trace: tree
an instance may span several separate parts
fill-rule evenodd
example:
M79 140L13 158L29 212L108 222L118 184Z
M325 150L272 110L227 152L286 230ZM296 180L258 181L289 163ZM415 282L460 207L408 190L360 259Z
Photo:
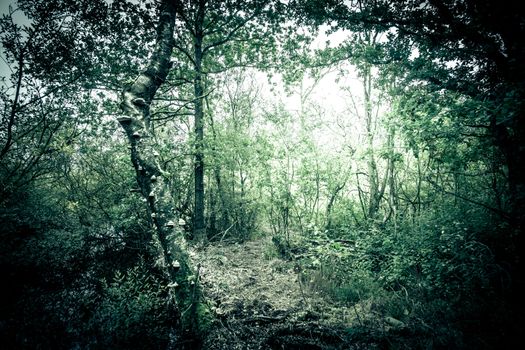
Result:
M372 64L361 56L353 58L356 65L359 77L362 83L363 91L362 111L359 111L352 96L352 103L355 110L354 115L363 117L365 125L365 135L367 147L366 154L368 185L369 183L368 199L364 215L366 218L374 220L379 212L381 202L384 196L390 164L388 162L385 171L385 175L381 178L376 159L375 148L374 142L379 131L378 126L378 120L382 111L382 103L385 97L380 93L377 97L377 80L373 71ZM355 35L355 44L364 52L372 50L379 40L379 33L371 31L363 31ZM361 188L357 189L361 192Z
M67 142L71 144L79 134L78 126L87 121L89 115L83 107L88 105L85 92L77 92L78 86L88 80L83 69L86 62L76 55L69 41L74 37L78 37L78 23L66 23L61 27L55 25L61 20L60 16L72 11L68 6L60 10L53 6L35 2L35 8L29 8L27 1L19 3L31 21L30 25L22 26L12 19L17 10L10 7L10 12L0 20L1 40L6 64L11 73L9 78L3 77L0 92L2 116L0 130L0 153L1 195L2 201L8 200L20 189L52 172L55 160ZM77 13L78 20L88 27L93 23L85 19L86 12ZM67 115L77 115L77 120L70 120ZM63 137L62 142L55 139L61 132ZM53 55L49 52L50 46L56 46ZM93 17L97 17L97 13L93 12ZM62 67L69 71L62 71Z
M514 241L514 264L517 277L522 269L521 251L524 247L523 230L525 223L525 176L523 164L525 155L524 135L525 131L525 76L520 64L525 58L523 9L517 1L500 2L493 0L432 1L412 0L396 2L386 0L376 1L365 0L350 2L306 0L293 2L300 15L309 23L330 23L333 30L345 29L357 32L372 28L387 35L388 40L378 44L366 56L371 63L382 65L389 63L396 67L396 73L405 83L399 85L401 90L410 86L424 86L431 91L449 91L473 100L484 107L481 120L476 115L476 120L489 135L502 156L501 170L507 174L507 191L509 198L508 222L512 228L508 234ZM351 56L356 54L350 45L344 49ZM476 124L465 120L466 124Z
M17 8L10 7L10 12L0 20L3 57L11 75L3 78L0 92L2 108L2 123L0 127L0 165L2 173L2 198L7 199L13 191L52 172L56 161L67 148L73 147L81 134L86 132L96 117L94 111L103 113L101 91L116 91L118 78L125 80L129 73L122 65L123 57L129 58L130 51L139 57L144 53L142 49L130 50L128 46L137 45L138 30L128 30L136 24L148 20L140 17L133 23L122 19L123 15L138 14L137 8L120 1L114 2L111 7L101 1L90 2L67 0L42 1L38 0L19 0ZM133 64L126 69L137 69L136 61L130 60ZM98 98L92 99L96 88ZM22 13L22 24L17 16Z
M189 303L194 310L188 278L191 274L182 238L179 232L174 232L178 223L174 212L172 196L166 180L167 174L158 162L154 136L151 129L150 106L157 91L167 78L171 65L171 54L174 44L173 34L175 26L176 6L172 1L167 0L160 2L156 44L145 70L136 78L134 82L125 88L121 97L121 107L123 115L117 118L126 134L130 147L132 163L135 169L136 177L140 193L147 200L151 221L154 226L165 268L171 281L169 286L176 319L181 317L179 306Z
M22 0L0 22L3 56L12 73L2 81L2 118L0 128L0 185L1 256L0 267L12 289L2 303L2 320L9 319L10 326L1 329L2 343L8 348L30 347L69 348L73 346L72 336L102 343L111 338L109 330L105 335L102 315L115 319L125 320L130 314L111 312L116 303L110 294L123 292L119 303L124 311L134 309L132 317L145 322L155 319L156 324L169 318L169 327L179 319L165 310L166 295L159 282L168 283L164 277L159 279L146 275L159 273L152 265L148 236L152 229L144 226L145 210L129 190L129 166L122 167L122 145L116 138L116 121L106 117L113 111L100 91L113 92L137 67L145 50L132 48L143 31L134 27L145 18L130 16L137 7L117 0L110 5L102 1L55 0L51 1ZM136 299L123 291L126 287L117 283L108 288L104 281L118 281L118 274L136 264L141 258L148 259L139 274L130 274L127 283L134 290L142 289L144 293ZM128 339L122 339L122 334L115 336L128 343L136 334L146 335L137 324L123 331ZM166 327L161 332L137 343L153 345L152 339L157 337L158 344L167 343ZM92 296L103 302L100 308L94 307ZM145 296L155 298L149 306L144 303ZM147 283L139 282L142 277L147 278ZM155 313L150 319L146 313Z
M180 2L178 9L180 20L176 24L175 60L181 64L174 78L193 84L193 92L190 99L193 105L194 125L194 201L193 226L195 237L199 240L206 240L205 203L205 157L204 132L206 122L204 100L209 94L214 85L211 75L221 73L235 67L272 66L267 63L276 55L277 36L282 35L280 27L284 17L283 8L279 1L269 0L237 1L227 2L212 0L189 0Z
M257 221L257 209L258 203L254 200L257 196L254 190L255 184L259 178L257 173L265 147L255 130L258 125L258 107L260 88L251 70L233 69L222 75L221 84L208 99L209 116L211 136L207 138L206 143L209 149L208 155L208 170L209 178L215 180L209 182L207 188L209 199L209 227L214 229L216 237L221 233L242 240L248 239L256 227Z

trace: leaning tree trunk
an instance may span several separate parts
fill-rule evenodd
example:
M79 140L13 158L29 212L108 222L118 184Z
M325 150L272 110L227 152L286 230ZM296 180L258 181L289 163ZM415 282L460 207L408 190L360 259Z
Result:
M174 43L173 35L176 11L174 1L163 0L160 5L160 16L157 31L157 41L153 52L145 70L139 74L133 83L125 88L121 97L121 109L123 113L118 119L127 136L131 152L131 160L136 172L138 191L145 198L158 247L162 258L162 264L170 281L169 287L172 309L175 313L174 318L179 320L181 307L193 302L190 296L195 294L194 285L190 286L188 281L191 273L188 263L187 255L184 248L184 239L177 231L178 221L175 214L173 200L167 184L168 175L161 167L158 161L155 143L151 128L150 111L150 105L157 91L166 79L171 67L170 59Z

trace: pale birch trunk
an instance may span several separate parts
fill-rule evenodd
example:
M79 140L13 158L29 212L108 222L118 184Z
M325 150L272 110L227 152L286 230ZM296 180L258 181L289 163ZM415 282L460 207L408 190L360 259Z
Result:
M173 35L176 14L175 1L163 0L160 5L160 15L158 24L156 45L145 70L137 76L134 82L125 88L121 97L121 109L123 114L118 119L127 136L131 153L131 160L135 169L138 186L138 191L147 203L150 221L155 233L155 237L161 260L161 264L169 279L170 300L174 313L174 318L179 319L181 315L181 309L197 301L190 299L195 295L196 283L190 284L189 279L191 273L185 248L185 242L178 228L178 219L175 213L173 199L167 181L168 174L160 165L151 126L150 113L150 106L157 91L167 78L171 65L170 59L174 43Z

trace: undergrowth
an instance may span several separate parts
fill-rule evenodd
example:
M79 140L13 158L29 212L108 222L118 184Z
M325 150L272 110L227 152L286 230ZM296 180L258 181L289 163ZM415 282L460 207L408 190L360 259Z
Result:
M511 281L495 255L483 241L489 228L482 219L464 220L461 215L451 215L450 211L429 213L414 222L405 222L401 225L380 227L372 223L367 227L356 229L344 235L333 236L328 232L315 231L305 236L297 236L292 242L290 250L301 251L295 255L302 272L301 278L311 291L322 293L341 304L359 306L356 310L358 326L368 329L370 338L383 338L388 348L461 349L490 349L503 344L512 344L519 328L516 313L509 305L508 296Z

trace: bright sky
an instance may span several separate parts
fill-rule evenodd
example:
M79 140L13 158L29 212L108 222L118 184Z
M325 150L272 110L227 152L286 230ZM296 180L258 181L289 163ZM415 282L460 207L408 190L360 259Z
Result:
M12 0L0 0L0 13L3 14L7 13L8 11L8 6L14 1Z
M9 74L9 70L4 60L3 50L3 46L0 52L0 77L4 77L8 75ZM0 16L4 16L3 15L8 13L9 5L12 1L13 0L0 0Z
M11 6L14 11L16 8L16 0L0 0L0 16L4 17L2 16L9 14L9 6ZM2 44L0 46L1 50L0 51L0 77L8 77L10 74L10 70L8 66L5 61ZM28 22L27 18L23 15L21 11L17 11L14 16L16 23L23 24L29 23Z

